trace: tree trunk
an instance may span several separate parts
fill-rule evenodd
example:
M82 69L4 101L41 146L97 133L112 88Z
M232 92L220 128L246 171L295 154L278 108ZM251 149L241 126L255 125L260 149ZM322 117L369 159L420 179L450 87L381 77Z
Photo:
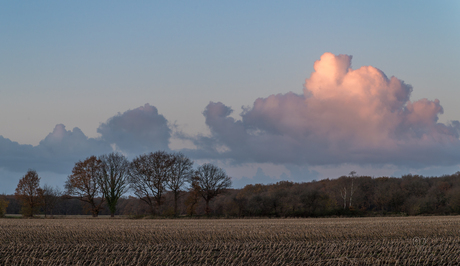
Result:
M98 209L95 205L93 205L92 214L93 217L98 217L99 210Z
M344 207L342 208L346 209L347 201L346 202L347 194L347 190L345 186L343 189L343 192L341 189L341 196L344 202Z
M178 194L176 191L174 194L174 216L177 216L177 211L178 207L177 204L178 198Z
M210 212L209 205L209 200L206 200L206 214L208 217Z
M352 180L350 194L349 208L353 207L352 206L352 199L354 191L354 180L352 177Z
M112 216L113 218L116 211L116 205L112 202L109 203L108 201L109 209L111 214L111 218Z

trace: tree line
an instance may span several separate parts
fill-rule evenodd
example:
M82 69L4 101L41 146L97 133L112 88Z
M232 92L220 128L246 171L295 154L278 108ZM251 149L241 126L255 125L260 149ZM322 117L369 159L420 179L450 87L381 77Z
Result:
M206 204L206 214L210 214L209 202L231 187L231 178L220 168L212 164L206 163L194 170L192 161L181 153L168 153L164 151L139 155L130 162L125 156L119 153L111 153L97 157L91 156L82 161L77 162L65 183L65 189L62 193L59 188L53 188L49 186L39 187L40 178L35 170L29 170L19 181L14 196L21 206L20 213L27 217L31 217L41 212L46 215L56 213L56 208L59 202L65 200L78 200L83 203L84 212L89 212L96 218L102 210L107 208L113 218L116 213L119 200L130 190L136 196L138 200L145 204L151 215L160 215L162 206L165 201L165 194L168 192L173 194L174 208L173 216L178 215L178 201L187 189L195 193L197 198L204 200ZM7 212L9 201L5 199L0 199L0 214Z
M193 162L181 154L169 154L162 151L136 157L131 163L113 163L113 165L127 165L123 174L119 173L114 166L110 166L108 158L123 158L119 153L98 157L91 157L82 162L78 162L66 183L66 191L59 193L46 186L36 192L34 197L41 198L41 203L35 206L37 213L66 215L92 213L93 215L104 214L172 216L182 216L209 215L225 217L310 217L343 216L406 215L443 215L460 214L460 171L454 174L437 177L426 177L419 175L405 175L399 178L393 177L383 177L359 176L354 171L339 178L300 183L282 181L272 184L252 184L240 189L232 189L230 179L223 170L211 164L205 164L193 170ZM21 211L21 203L32 199L23 199L11 195L0 197L0 210L3 202L10 202L3 208L12 214ZM125 183L115 181L122 175L126 175ZM131 189L131 195L123 196L127 189ZM31 209L31 204L21 212L23 213ZM86 184L88 190L80 190L85 186L79 184ZM93 174L99 179L90 179ZM92 171L93 167L101 170ZM55 195L46 197L39 195Z

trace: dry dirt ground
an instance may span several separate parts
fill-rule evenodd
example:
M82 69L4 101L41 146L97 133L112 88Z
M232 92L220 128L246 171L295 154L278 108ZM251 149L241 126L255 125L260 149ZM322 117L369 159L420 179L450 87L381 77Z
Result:
M144 219L140 220L100 218L60 219L0 219L0 265L460 265L460 216L445 216L443 217L406 217L295 219L179 219L172 220L158 219Z

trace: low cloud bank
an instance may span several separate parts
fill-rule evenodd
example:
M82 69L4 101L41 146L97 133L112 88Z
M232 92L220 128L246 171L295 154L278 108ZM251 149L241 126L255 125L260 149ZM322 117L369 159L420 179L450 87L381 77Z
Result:
M69 174L76 162L92 155L99 155L111 152L115 150L128 154L135 155L149 151L162 150L168 150L168 146L171 132L163 115L159 114L156 108L146 103L144 106L116 115L100 125L97 132L102 136L98 138L89 138L77 127L72 130L67 130L63 124L56 125L53 131L36 146L28 145L22 145L0 136L0 167L7 171L16 172L24 172L30 168L40 171L46 171L64 174Z

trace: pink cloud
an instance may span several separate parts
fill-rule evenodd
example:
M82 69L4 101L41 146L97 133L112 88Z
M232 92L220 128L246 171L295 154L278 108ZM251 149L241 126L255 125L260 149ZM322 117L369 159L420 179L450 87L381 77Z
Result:
M255 100L253 107L245 110L241 115L242 119L237 121L228 116L233 110L221 103L210 103L204 113L206 121L213 135L207 139L207 155L212 141L227 146L228 151L217 154L222 157L228 157L240 161L308 164L312 165L350 163L387 163L417 165L459 163L460 151L451 152L453 148L459 149L458 122L447 125L438 123L438 116L444 112L439 101L423 99L415 102L410 101L412 87L395 77L388 78L381 70L371 66L365 66L358 69L351 69L352 56L326 53L314 65L314 71L305 82L303 94L292 93L273 95ZM199 140L202 144L204 139Z

